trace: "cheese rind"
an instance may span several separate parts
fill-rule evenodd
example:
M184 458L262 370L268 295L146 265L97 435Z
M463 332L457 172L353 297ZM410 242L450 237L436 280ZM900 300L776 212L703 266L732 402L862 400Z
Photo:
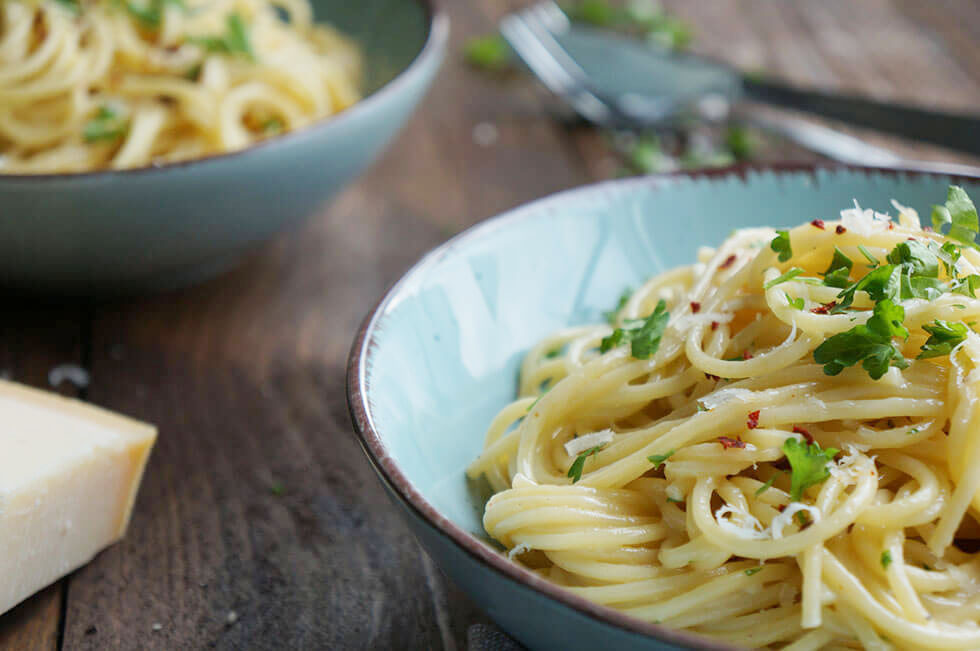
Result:
M157 436L154 427L81 402L0 380L0 614L8 610L27 597L88 562L100 551L120 539L125 533L148 457Z

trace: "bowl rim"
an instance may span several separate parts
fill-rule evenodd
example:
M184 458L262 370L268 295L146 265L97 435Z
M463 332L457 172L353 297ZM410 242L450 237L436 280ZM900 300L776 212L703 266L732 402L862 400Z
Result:
M139 176L175 170L184 170L217 164L230 159L253 155L257 151L276 150L323 130L342 127L355 116L382 102L419 77L430 64L438 66L444 56L448 44L450 23L448 15L442 6L442 0L411 0L425 11L427 33L422 47L409 64L390 80L351 106L337 113L320 118L305 126L258 142L242 149L195 158L156 165L152 164L139 167L116 170L106 169L81 172L63 172L48 174L0 174L0 184L7 182L19 182L42 183L48 181L86 181L96 179Z
M501 553L448 519L423 497L389 454L374 424L367 395L367 370L371 356L377 348L378 323L388 308L421 270L437 262L463 243L514 222L520 221L540 212L543 205L559 202L564 203L579 195L633 187L663 188L679 178L704 178L719 180L736 177L746 181L752 173L795 174L802 173L814 176L821 171L851 171L892 176L932 176L980 183L980 175L948 174L913 168L886 168L843 164L770 163L766 164L738 164L721 168L676 172L625 179L603 181L558 192L521 205L476 223L425 254L389 287L361 323L349 354L346 375L347 403L354 429L362 448L379 477L411 512L464 553L505 579L606 625L686 648L720 651L738 651L736 647L687 632L645 622L567 591L508 559Z

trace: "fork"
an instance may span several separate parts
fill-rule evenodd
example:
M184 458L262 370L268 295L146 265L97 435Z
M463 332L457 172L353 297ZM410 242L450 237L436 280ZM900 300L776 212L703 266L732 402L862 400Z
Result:
M616 96L603 91L556 37L571 30L571 23L563 11L551 0L546 0L504 17L500 24L501 33L521 59L550 91L563 99L586 120L602 127L617 129L662 126L690 114L699 120L716 123L730 118L787 139L810 150L843 163L883 167L910 167L953 174L978 174L978 168L964 165L908 160L892 152L831 128L783 115L777 117L761 114L732 100L742 93L741 81L735 72L719 64L689 56L685 61L717 76L714 87L694 95L675 97L655 97L629 92Z

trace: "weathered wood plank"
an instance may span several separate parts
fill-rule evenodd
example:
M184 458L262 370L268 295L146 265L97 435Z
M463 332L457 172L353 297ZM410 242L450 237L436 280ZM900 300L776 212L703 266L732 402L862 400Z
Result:
M396 513L351 434L344 394L344 366L357 325L386 287L423 252L480 218L588 179L561 132L539 109L539 96L526 79L504 82L513 92L502 95L499 83L466 71L457 53L467 35L491 29L490 16L462 3L447 3L455 26L454 47L437 87L388 157L319 219L268 246L240 270L192 291L98 307L94 324L91 400L158 424L160 431L128 537L77 574L69 591L64 647L74 649L129 648L464 648L467 625L484 620L424 555ZM473 141L474 126L492 123L498 138L487 146Z

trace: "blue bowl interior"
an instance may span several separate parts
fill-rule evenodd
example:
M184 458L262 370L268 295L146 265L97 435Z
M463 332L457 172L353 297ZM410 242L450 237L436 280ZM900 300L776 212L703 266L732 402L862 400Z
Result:
M926 221L932 204L944 201L948 178L823 170L816 172L750 172L747 177L643 179L608 183L543 200L466 232L419 263L388 296L366 337L370 347L364 374L369 415L392 460L427 501L459 527L486 541L481 522L485 492L465 479L464 469L480 452L486 428L498 410L515 396L518 368L523 354L543 336L564 326L599 321L626 287L636 286L655 273L693 261L699 245L718 245L734 228L765 225L788 226L817 218L834 219L857 198L862 206L893 214L892 198L916 209ZM974 197L980 198L980 183L963 184Z
M410 64L423 48L428 34L429 16L422 3L396 0L311 0L316 20L328 22L345 34L355 39L362 47L365 65L363 91L365 95L372 93L393 79Z

